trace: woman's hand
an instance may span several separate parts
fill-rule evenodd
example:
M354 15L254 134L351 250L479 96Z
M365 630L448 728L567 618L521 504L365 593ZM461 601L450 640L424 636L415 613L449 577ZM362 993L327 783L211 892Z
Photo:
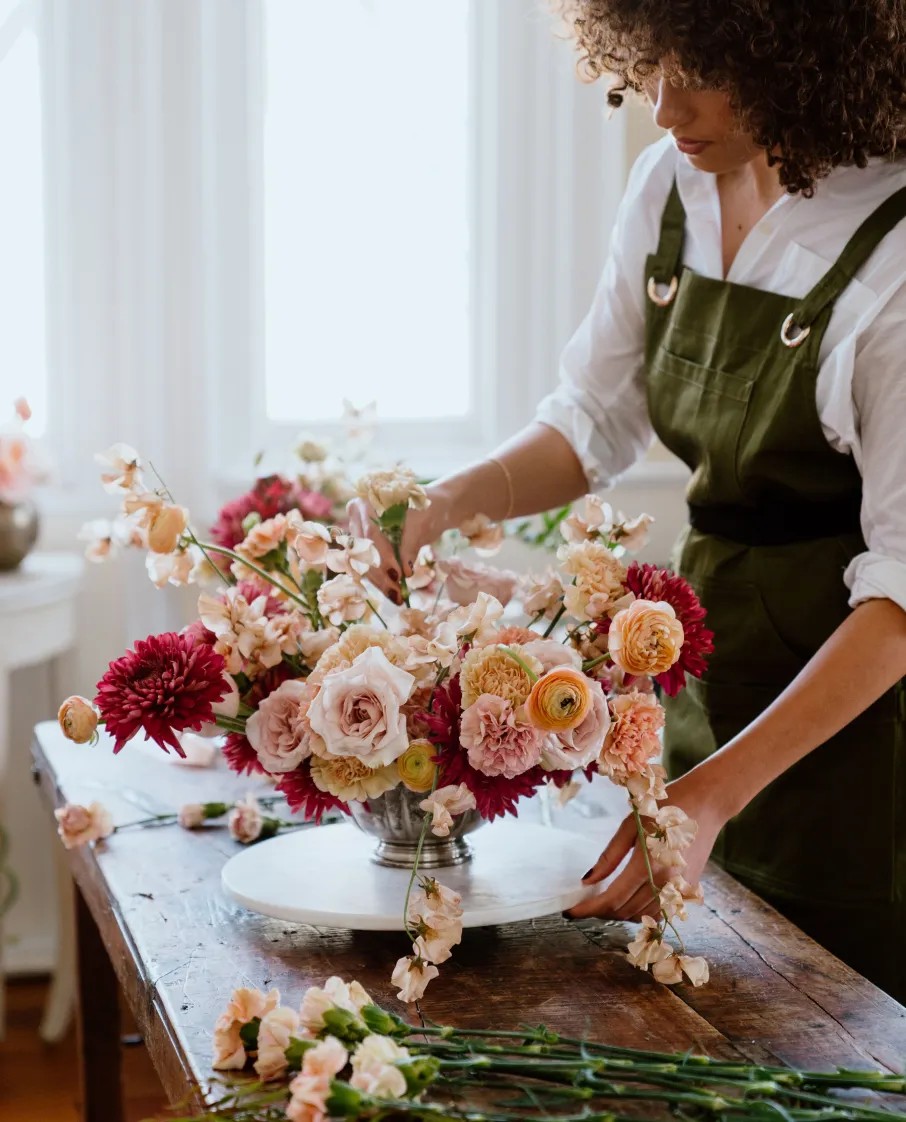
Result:
M630 814L623 822L595 865L582 880L587 885L599 884L612 874L631 851L631 856L623 869L604 891L579 903L566 914L575 919L595 916L608 919L638 922L643 914L658 920L660 914L649 881L645 858L641 850L634 817ZM667 804L679 807L698 824L698 831L692 845L685 851L686 865L683 869L665 870L653 865L655 882L659 887L673 875L680 874L692 885L698 882L719 833L729 817L715 798L715 788L709 781L705 764L667 786Z
M369 578L379 590L396 604L402 603L400 584L402 578L411 576L418 552L425 545L433 544L449 526L448 500L442 491L428 488L430 504L425 510L409 510L400 547L402 574L390 542L375 523L375 516L369 504L360 498L353 499L347 506L351 534L373 541L380 555L380 564L369 573Z

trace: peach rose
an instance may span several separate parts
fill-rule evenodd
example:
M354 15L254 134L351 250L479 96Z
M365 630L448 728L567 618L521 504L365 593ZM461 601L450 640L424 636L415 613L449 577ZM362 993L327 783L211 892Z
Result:
M112 818L108 810L98 802L93 802L87 808L77 804L68 804L54 812L58 825L58 833L66 849L77 848L86 844L106 838L114 832Z
M66 738L78 744L88 743L95 738L99 719L99 714L92 703L84 697L75 695L66 699L59 708L58 715L58 722Z
M308 710L317 688L305 680L293 679L283 683L262 701L256 711L247 719L246 736L266 772L277 774L293 771L304 758L311 754L309 730L307 719Z
M582 670L582 656L574 647L565 645L557 640L540 638L535 636L526 640L521 640L524 652L530 655L540 663L545 674L554 668L568 666L578 671ZM507 643L506 639L499 637L498 642Z
M395 761L410 745L402 707L411 694L415 679L413 675L391 664L380 647L369 647L346 669L336 671L325 676L319 692L310 705L308 715L312 730L322 737L327 755L357 757L369 767L383 767Z
M591 683L582 672L566 665L551 670L536 681L525 704L526 715L533 726L545 732L563 733L575 728L582 723L592 705Z
M635 675L656 675L666 672L679 659L684 638L683 627L670 603L637 600L614 616L608 635L608 649L613 660L624 672Z

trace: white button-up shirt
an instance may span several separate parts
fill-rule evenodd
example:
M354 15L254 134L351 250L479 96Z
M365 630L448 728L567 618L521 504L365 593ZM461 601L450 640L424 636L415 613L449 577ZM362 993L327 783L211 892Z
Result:
M591 309L562 354L559 388L539 405L537 419L561 432L580 457L591 488L605 488L645 453L654 438L645 397L644 342L646 291L645 259L657 249L663 210L675 176L687 217L683 263L694 272L716 279L723 279L721 215L715 176L695 170L666 137L643 152L634 168L613 231L610 253ZM861 523L868 550L855 558L844 575L854 605L871 598L890 598L906 610L906 220L888 234L837 301L821 347L815 402L829 446L852 455L863 479ZM752 229L734 260L726 280L800 299L821 279L862 221L893 192L906 185L906 158L896 161L872 160L867 168L838 168L818 184L814 197L783 196Z

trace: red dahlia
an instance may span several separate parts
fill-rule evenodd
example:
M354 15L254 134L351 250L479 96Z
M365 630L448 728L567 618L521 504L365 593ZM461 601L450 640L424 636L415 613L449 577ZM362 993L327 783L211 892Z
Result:
M319 822L324 814L333 808L348 814L348 806L336 797L319 789L312 780L308 761L304 761L301 765L293 771L283 775L277 785L277 789L285 795L290 810L294 813L302 813L305 819Z
M687 673L696 678L701 677L707 667L706 656L713 652L713 632L704 626L706 613L695 593L687 581L673 572L648 564L633 563L628 567L626 585L638 598L670 603L684 628L684 640L679 660L667 671L655 679L669 696L676 696L685 685Z
M229 767L239 775L264 774L264 769L260 763L256 752L244 734L233 732L228 734L222 748L222 753Z
M225 666L223 658L210 647L196 642L192 636L169 632L138 641L133 650L111 663L97 686L98 693L96 701L106 728L115 738L114 752L118 752L140 729L166 751L169 744L181 757L184 753L175 734L187 730L199 730L204 724L213 720L212 706L228 693L228 687L223 677Z
M258 479L250 491L224 505L219 513L217 523L211 528L211 537L216 544L232 549L246 537L242 524L249 514L257 513L263 521L298 508L305 519L325 521L329 519L333 508L331 500L322 494L304 489L296 482L279 475L272 475Z

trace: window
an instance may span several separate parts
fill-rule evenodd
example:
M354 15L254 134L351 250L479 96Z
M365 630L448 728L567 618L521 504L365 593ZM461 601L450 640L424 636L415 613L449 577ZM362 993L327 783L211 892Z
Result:
M470 0L352 0L343 6L268 0L265 11L264 263L265 411L270 424L316 425L339 418L345 398L360 406L374 400L382 422L466 421L476 409L472 277L475 263L473 242L472 7Z
M0 424L6 420L15 397L26 395L34 411L30 430L35 436L45 432L47 420L47 387L45 337L45 321L42 135L39 52L32 21L33 5L26 0L20 3L0 2L0 149L3 159L3 204L0 208L0 314L3 338L3 361L0 365Z

